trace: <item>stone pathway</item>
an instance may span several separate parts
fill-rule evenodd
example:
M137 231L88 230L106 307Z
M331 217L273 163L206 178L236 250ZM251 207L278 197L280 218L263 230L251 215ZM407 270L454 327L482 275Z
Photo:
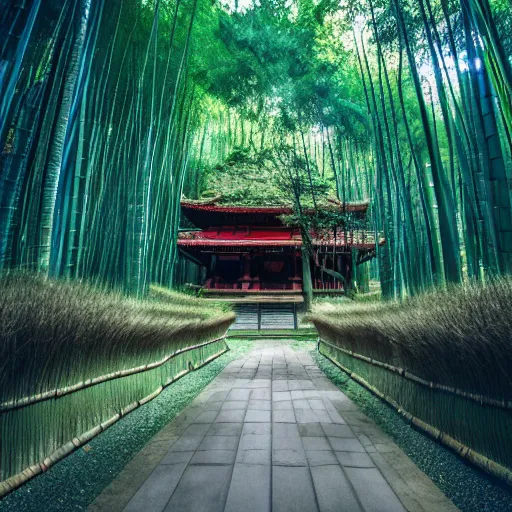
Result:
M103 492L88 510L96 512L163 512L223 512L294 512L335 511L398 512L406 510L437 512L458 510L373 422L357 410L356 406L326 378L306 352L295 352L284 342L263 342L257 349L229 365L196 399L183 413L159 433L134 459L115 482Z

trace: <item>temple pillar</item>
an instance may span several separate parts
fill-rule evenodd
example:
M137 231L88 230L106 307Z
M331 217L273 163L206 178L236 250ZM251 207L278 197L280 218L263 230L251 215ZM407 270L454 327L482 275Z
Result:
M353 248L352 247L351 254L351 287L355 287L357 289L358 284L357 267L357 249Z
M256 275L254 275L251 279L251 284L252 282L251 288L254 290L260 290L261 288L260 278L259 273L260 275L261 258L262 254L260 253L255 253L257 254L252 254L252 256L251 261L256 263L252 266L257 268L254 269Z
M292 290L296 291L300 291L302 289L302 285L301 284L302 280L298 273L298 258L299 256L297 252L293 252L293 277L291 278L292 284Z
M250 279L251 267L251 255L252 254L248 253L244 255L244 274L243 279Z
M337 272L343 275L345 270L343 267L343 256L338 254L336 260L337 258ZM340 284L339 288L345 288L344 284L340 282Z
M242 290L248 290L250 287L252 281L251 274L251 269L252 257L251 253L247 253L243 255L244 259L244 274L242 278L240 280L242 284Z

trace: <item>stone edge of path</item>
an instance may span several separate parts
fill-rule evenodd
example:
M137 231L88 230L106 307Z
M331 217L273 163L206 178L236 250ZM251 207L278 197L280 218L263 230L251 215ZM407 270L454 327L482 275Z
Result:
M116 478L102 492L86 510L93 512L109 512L122 511L133 496L150 475L167 453L171 446L194 420L197 416L201 408L197 406L196 399L159 432L139 451ZM215 379L203 389L203 391L209 388L215 381Z
M406 509L411 512L454 512L459 510L442 492L372 420L362 413L354 403L345 397L345 400L333 401L333 405L351 428L374 463ZM167 453L170 447L188 426L193 423L201 408L195 400L147 443L145 447L132 459L116 479L109 485L102 492L88 508L88 512L121 512ZM216 385L214 379L203 391ZM249 354L244 354L243 358L247 358Z

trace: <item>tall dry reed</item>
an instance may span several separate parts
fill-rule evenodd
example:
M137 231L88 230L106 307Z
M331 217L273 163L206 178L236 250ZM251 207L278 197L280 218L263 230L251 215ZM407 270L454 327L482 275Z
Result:
M94 287L74 282L46 279L35 274L12 273L0 276L0 402L6 402L71 385L106 374L155 362L178 350L223 335L234 318L233 314L206 301L169 291L165 302L153 299L142 301L126 297L119 293L100 290Z
M472 283L431 292L402 302L326 304L317 305L310 316L323 338L349 350L404 368L424 379L500 400L512 401L512 278L504 278L485 283Z

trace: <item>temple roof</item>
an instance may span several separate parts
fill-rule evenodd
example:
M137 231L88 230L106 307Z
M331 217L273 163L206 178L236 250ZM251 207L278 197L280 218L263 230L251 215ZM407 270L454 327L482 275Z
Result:
M195 225L201 228L206 228L231 225L240 226L283 226L283 222L279 217L283 215L290 215L294 212L292 206L282 205L259 206L221 205L214 201L207 201L181 200L182 213ZM350 213L362 216L367 212L369 202L348 203L344 204L328 200L328 204L323 204L318 208L324 211L330 211L344 213ZM305 213L314 214L314 209L306 209Z
M298 230L289 228L271 228L265 229L259 228L240 228L226 227L221 229L209 229L201 231L184 232L179 234L178 245L192 247L256 247L260 246L287 247L300 247L302 244L302 238Z
M300 248L304 244L299 231L293 228L271 228L267 229L246 227L242 228L225 227L221 229L210 229L198 231L183 232L179 234L178 243L180 247L192 249L217 248L221 249L232 248L259 247L290 247ZM335 237L333 232L325 231L321 233L312 233L312 244L317 247L328 247L345 248L352 247L362 250L374 250L376 245L374 233L366 231L361 231L344 233L339 231ZM383 240L379 240L379 244L385 243Z

